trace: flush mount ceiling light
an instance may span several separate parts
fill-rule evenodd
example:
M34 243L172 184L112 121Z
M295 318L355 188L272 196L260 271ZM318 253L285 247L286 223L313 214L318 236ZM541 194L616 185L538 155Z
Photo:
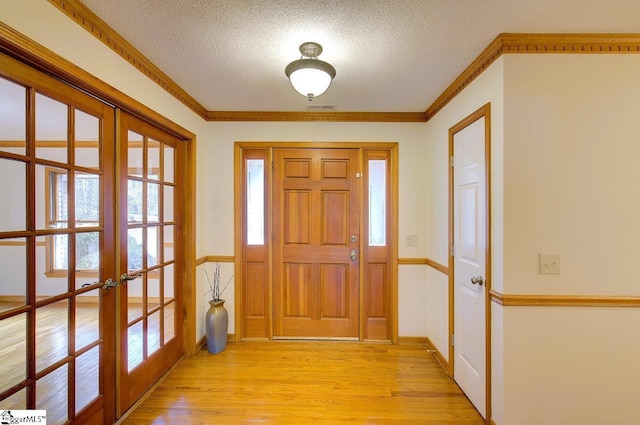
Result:
M314 42L307 42L300 45L299 50L302 55L301 59L291 62L285 69L285 73L290 80L292 85L297 92L306 97L311 101L315 97L319 96L327 90L336 73L335 69L332 65L317 58L322 52L322 46Z

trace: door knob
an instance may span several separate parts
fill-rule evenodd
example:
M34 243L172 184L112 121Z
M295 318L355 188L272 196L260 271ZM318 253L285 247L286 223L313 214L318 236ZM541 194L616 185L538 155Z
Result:
M357 249L352 249L350 254L351 260L355 262L358 258L358 254L356 250Z
M471 283L475 285L476 284L482 286L484 281L482 276L475 276L470 279Z
M120 278L120 284L125 284L126 282L134 280L141 276L143 274L140 272L137 273L132 275L125 274L127 273L121 275Z
M119 283L115 281L114 282L112 278L108 278L103 286L103 289L108 290L119 285Z

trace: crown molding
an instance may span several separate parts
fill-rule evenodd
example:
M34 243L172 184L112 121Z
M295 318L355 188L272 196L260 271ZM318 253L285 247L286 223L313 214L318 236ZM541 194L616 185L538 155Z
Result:
M426 117L424 112L292 112L270 111L208 111L206 118L207 121L321 121L344 122L426 122Z
M593 54L602 53L606 54L619 53L640 53L640 34L557 34L524 34L504 33L497 36L501 41L503 53L556 53Z
M185 139L194 139L195 135L188 130L166 118L145 105L118 90L74 64L0 21L0 52L7 54L41 71L76 87L108 103L153 123L158 126L176 136Z
M494 40L451 84L433 103L425 112L427 121L431 119L496 60L503 54L524 53L603 54L619 54L640 53L640 34L528 34L504 33L497 36Z
M530 34L502 33L478 56L424 112L297 112L275 111L209 111L197 101L106 23L78 0L47 0L96 37L124 59L181 102L207 121L319 121L342 122L427 122L451 101L498 58L504 53L562 53L585 54L640 53L640 34Z
M78 0L47 0L106 45L141 72L190 109L203 118L206 118L206 108L199 103L160 69L98 16Z

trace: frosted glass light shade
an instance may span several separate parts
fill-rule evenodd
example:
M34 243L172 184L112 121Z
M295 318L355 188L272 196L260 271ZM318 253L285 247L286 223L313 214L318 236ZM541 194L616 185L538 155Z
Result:
M335 74L335 69L329 64L323 61L316 59L299 59L289 64L285 69L285 73L289 78L294 89L302 95L311 98L321 95L327 90Z
M328 88L331 82L331 78L329 74L321 70L310 68L303 68L292 73L289 78L295 90L306 97L310 94L315 97L324 93Z

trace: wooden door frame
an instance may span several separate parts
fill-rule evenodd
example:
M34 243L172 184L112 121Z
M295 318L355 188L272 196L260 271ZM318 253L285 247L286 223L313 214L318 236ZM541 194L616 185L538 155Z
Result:
M96 77L3 23L0 21L0 52L15 58L37 70L54 77L71 86L80 89L113 106L151 123L181 139L184 143L183 178L184 183L182 204L184 208L183 214L184 222L182 227L183 259L183 274L182 278L184 314L182 318L184 354L188 356L195 354L198 348L196 337L196 230L196 210L195 206L196 192L196 135ZM111 414L115 415L115 403Z
M390 253L389 263L391 276L391 282L388 295L390 304L390 341L394 344L398 344L398 195L399 191L398 168L398 142L332 142L274 141L252 142L236 141L234 148L234 208L235 300L235 328L234 341L238 342L244 339L245 297L243 286L243 213L243 150L263 149L268 151L268 162L272 162L274 148L359 149L359 169L364 170L364 151L369 150L389 151L390 191L389 219L390 223L389 235ZM267 237L268 288L267 293L267 302L268 306L267 319L268 336L264 340L273 340L273 325L272 260L272 238ZM272 167L267 165L265 181L268 186L265 200L267 212L265 235L271 235L272 220L269 214L272 209ZM363 340L365 322L364 317L364 278L364 263L360 262L359 319L359 341ZM360 225L360 233L365 236L364 221L361 216ZM360 253L365 241L361 236ZM361 186L361 203L364 199Z
M486 424L489 425L492 418L491 403L491 304L489 295L492 283L491 274L491 149L491 104L487 103L449 129L449 202L449 272L449 297L448 301L449 307L449 355L448 374L453 380L454 374L455 348L453 344L455 317L454 291L455 287L455 272L453 251L454 237L454 168L452 162L454 154L454 135L481 118L485 117L485 144L484 148L485 154L485 191L484 195L486 199L485 208L486 222L485 263L485 283L484 287L485 295L485 364L486 384L485 388L486 396Z

